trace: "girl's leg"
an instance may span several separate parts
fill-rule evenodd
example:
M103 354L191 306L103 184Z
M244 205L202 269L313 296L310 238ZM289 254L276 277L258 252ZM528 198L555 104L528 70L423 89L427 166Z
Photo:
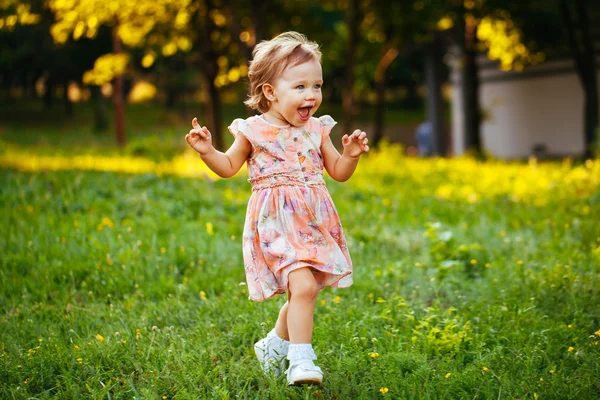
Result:
M287 379L289 385L308 384L321 384L323 377L322 370L314 364L313 360L317 358L311 344L312 339L314 310L319 290L317 282L310 268L301 268L290 273L288 277L289 296L287 314L287 322L290 339L289 351L287 357L290 362L290 366L287 371Z
M292 271L288 276L289 298L287 305L287 326L290 342L293 344L308 344L312 342L314 310L319 291L317 282L312 272L308 267ZM278 329L278 333L282 333Z
M278 318L275 326L275 330L278 336L282 338L287 341L289 341L289 333L287 323L288 313L289 301L284 304L280 310Z

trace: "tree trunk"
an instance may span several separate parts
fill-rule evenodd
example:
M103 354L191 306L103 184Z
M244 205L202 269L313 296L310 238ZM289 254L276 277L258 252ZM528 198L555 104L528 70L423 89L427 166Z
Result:
M427 89L427 118L431 125L431 150L434 155L446 156L447 148L447 143L445 131L444 112L444 104L441 91L441 87L443 83L443 46L440 35L437 31L433 40L427 47L427 52L425 70Z
M589 20L587 14L584 0L574 0L575 17L566 0L559 0L559 5L561 12L563 23L568 37L569 47L584 94L584 158L589 159L593 157L595 141L597 140L596 133L599 127L599 104L596 62L593 43L590 31Z
M113 100L114 104L115 122L116 140L119 147L125 147L126 143L125 120L124 112L123 79L122 75L115 77L114 81ZM120 54L122 51L122 46L117 34L117 30L116 26L113 30L113 54Z
M265 16L266 16L270 6L270 2L267 0L263 0L253 4L251 13L252 17L252 27L253 35L249 41L245 42L241 40L242 29L240 23L240 17L237 12L237 8L233 5L231 0L227 0L223 3L226 5L230 21L230 27L232 34L240 47L241 51L247 62L252 61L252 54L255 46L261 41L265 39L265 32L264 28L266 25ZM245 110L246 117L250 117L256 114L256 111L247 106L246 105Z
M209 98L205 110L205 116L206 124L199 124L206 126L211 132L213 139L213 146L219 150L224 150L224 140L222 132L222 106L220 98L220 93L215 84L215 80L219 69L217 62L219 55L215 51L212 45L211 38L211 33L217 29L210 17L210 12L214 6L211 1L205 1L206 9L198 12L193 18L194 23L193 27L197 34L195 38L194 46L199 49L201 57L199 68L201 72L206 90Z
M214 78L207 77L205 84L208 90L209 101L205 109L205 115L206 125L212 134L214 147L220 150L224 150L224 142L222 132L222 108L220 98L220 93L214 82Z
M108 121L106 113L106 108L103 100L101 91L98 86L92 86L92 96L94 107L94 132L105 132L108 128Z
M386 102L385 97L385 84L386 74L389 66L398 55L398 50L392 47L392 44L388 41L381 50L382 55L375 72L375 80L376 100L374 132L372 138L372 146L376 147L383 137L383 133L385 112L385 106Z
M70 99L69 96L68 90L69 86L69 82L65 79L63 83L63 89L64 93L63 98L63 103L65 107L65 113L68 117L72 117L74 111L73 104Z
M46 110L50 110L52 107L54 98L55 82L53 77L51 73L46 80L45 83L44 104Z
M354 95L353 90L355 78L354 67L356 60L356 55L359 39L360 11L359 9L360 5L359 0L349 0L348 9L347 25L348 29L347 52L346 58L345 87L343 91L343 97L342 101L343 111L343 130L342 134L350 134L352 130L353 120Z
M476 24L465 22L465 28L458 43L462 43L462 75L462 93L464 97L464 128L465 148L478 155L481 154L481 116L479 100L479 69L477 63L476 34Z

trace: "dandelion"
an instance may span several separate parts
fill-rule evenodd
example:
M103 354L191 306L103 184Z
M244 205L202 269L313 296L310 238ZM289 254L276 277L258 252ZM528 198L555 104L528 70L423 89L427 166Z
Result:
M482 369L482 374L484 374L489 371L489 367L488 369L485 365Z
M567 327L567 328L571 329L572 328L572 324L568 324Z
M161 253L164 254L166 253L166 249L165 247L161 247L160 250Z
M320 305L323 306L325 306L326 305L326 301L322 299L320 301Z
M544 379L541 377L539 379L540 382L543 382Z
M78 351L79 349L80 351L80 347L78 345L74 345L74 350Z
M556 370L553 369L549 370L550 375L551 374L554 374L556 372L554 371Z
M381 355L377 352L372 352L368 354L370 355L369 356L374 359L380 356Z
M77 358L77 362L80 364L82 364L83 360L82 358Z
M445 378L448 379L451 375L451 373L447 372L449 373L445 374Z
M206 293L204 291L200 291L200 296L201 300L202 300L206 301L207 299Z
M568 349L568 352L571 352L575 350L574 347L570 346Z
M104 217L101 222L97 227L97 230L100 231L107 227L110 229L111 229L114 227L114 223L113 222L110 218L106 217Z
M470 262L470 264L475 265L477 264L477 260L475 259L471 259Z
M383 387L378 391L380 391L382 395L384 395L389 392L389 389L387 387Z
M98 341L103 342L105 340L103 336L99 334L97 334L96 337Z
M600 337L600 328L598 331L594 332L594 334Z
M210 236L214 235L214 227L212 223L211 222L207 222L206 225L206 231Z
M333 301L335 302L333 303L339 304L341 300L341 297L340 296L336 296Z

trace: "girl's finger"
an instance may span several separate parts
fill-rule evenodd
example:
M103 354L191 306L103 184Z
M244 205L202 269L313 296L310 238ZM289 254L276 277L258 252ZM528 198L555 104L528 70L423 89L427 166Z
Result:
M192 126L195 128L199 128L199 125L196 117L194 117L192 121Z

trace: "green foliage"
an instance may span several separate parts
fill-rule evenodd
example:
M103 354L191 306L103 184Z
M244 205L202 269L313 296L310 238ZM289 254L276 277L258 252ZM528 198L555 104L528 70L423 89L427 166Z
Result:
M360 181L327 182L344 224L353 258L355 283L350 289L324 289L316 306L314 342L326 378L323 387L288 387L282 379L262 376L251 345L272 328L284 297L256 304L247 299L241 251L241 237L249 186L244 177L215 181L163 176L68 171L28 173L0 170L0 309L0 398L174 398L323 399L384 398L438 399L509 398L582 399L597 398L600 351L600 273L599 191L537 206L523 205L499 196L470 204L431 197L430 180L396 179L393 171L369 177L373 189L358 189ZM452 182L451 176L440 176L440 181Z

